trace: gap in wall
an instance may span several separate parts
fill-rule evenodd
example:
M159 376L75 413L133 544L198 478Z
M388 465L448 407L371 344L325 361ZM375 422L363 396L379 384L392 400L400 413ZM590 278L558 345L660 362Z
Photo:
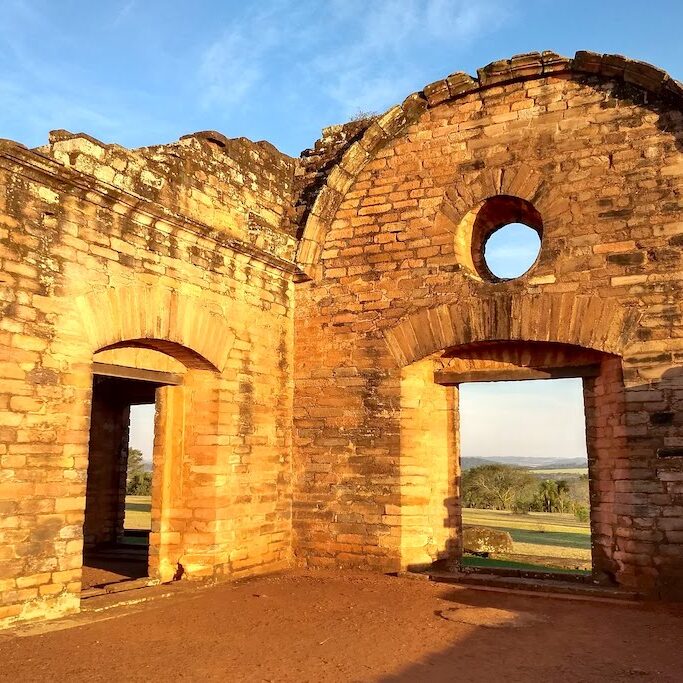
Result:
M128 437L128 459L126 479L126 500L124 526L124 537L127 542L135 543L151 530L151 493L153 469L152 464L154 437L155 404L145 404L131 405L130 410Z
M582 379L568 379L465 383L459 386L460 415L461 493L463 508L464 565L530 571L586 573L592 570L589 489L585 417Z
M90 432L89 455L84 528L84 543L82 589L100 589L111 584L148 576L152 477L152 450L154 439L154 413L157 384L149 381L105 375L94 377Z

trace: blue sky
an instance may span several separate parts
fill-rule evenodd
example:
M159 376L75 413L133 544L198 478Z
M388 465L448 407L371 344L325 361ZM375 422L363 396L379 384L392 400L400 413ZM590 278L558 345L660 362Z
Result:
M381 111L437 78L458 70L472 71L492 60L525 51L550 49L569 55L582 48L621 53L658 64L679 78L683 76L683 51L680 44L683 4L678 0L644 2L640 0L560 2L553 0L264 0L259 2L152 0L112 0L102 3L82 0L3 0L0 7L0 98L0 135L33 146L44 143L51 128L85 131L105 141L134 146L167 142L194 130L215 129L227 135L267 140L294 156L314 142L323 126L344 121L358 111Z
M460 450L463 457L527 456L563 460L578 457L586 457L585 424L582 384L581 379L561 379L486 383L473 383L460 385L459 401L460 409Z
M515 278L524 274L534 263L538 256L541 245L540 237L532 228L519 223L511 223L493 233L486 242L484 246L484 258L489 269L495 276L502 278Z
M45 144L50 129L62 128L131 147L170 142L191 131L215 129L230 137L245 136L255 140L266 139L293 156L314 143L322 127L347 120L359 111L380 112L430 82L460 69L472 73L485 63L521 52L549 49L570 56L578 49L620 53L661 66L677 78L683 78L681 35L683 1L639 0L560 2L556 0L265 0L259 2L154 0L1 0L0 15L0 136L34 146ZM471 394L471 443L490 453L547 455L547 447L516 442L509 430L524 423L525 415L536 413L537 424L546 424L548 443L558 443L558 423L567 424L573 437L562 436L563 443L574 444L584 428L570 384L547 382L543 400L533 385L518 384L510 390L498 384L466 388ZM503 259L503 268L517 266L529 250L514 237L496 246L492 256ZM483 416L493 403L500 406L504 428L494 430ZM150 409L132 435L150 445Z

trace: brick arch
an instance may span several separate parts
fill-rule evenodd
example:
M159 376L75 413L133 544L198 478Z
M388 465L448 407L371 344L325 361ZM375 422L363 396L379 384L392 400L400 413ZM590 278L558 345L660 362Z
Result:
M126 286L94 291L76 298L76 307L84 336L93 353L99 350L119 347L124 342L157 350L172 356L188 367L222 371L225 367L235 336L222 313L211 309L201 299L172 290L159 287Z
M493 295L488 298L473 298L465 302L441 305L419 311L402 319L393 327L384 331L384 337L390 351L399 366L403 367L443 350L478 342L507 341L555 342L622 356L639 318L635 311L618 307L599 298L569 294L541 294L533 295L514 293Z
M451 102L480 91L514 82L537 79L561 74L565 77L578 78L590 76L612 80L620 80L656 97L672 100L683 108L683 84L655 66L618 55L602 54L579 50L573 58L563 57L553 52L546 51L516 55L509 59L496 61L478 70L475 78L461 71L428 85L421 91L411 94L399 105L394 106L370 124L361 138L348 147L338 163L331 169L306 218L297 253L297 262L302 273L313 280L318 276L319 262L325 239L339 206L358 175L379 150L400 134L427 110L446 102ZM494 186L504 178L490 177ZM463 208L456 199L455 204L459 213ZM534 194L538 195L542 188L539 183Z

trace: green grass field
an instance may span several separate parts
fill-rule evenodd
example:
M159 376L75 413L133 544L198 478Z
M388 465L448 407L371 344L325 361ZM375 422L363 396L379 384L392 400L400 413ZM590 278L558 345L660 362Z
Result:
M134 496L128 495L126 498L124 528L129 530L138 529L149 530L151 527L151 496Z
M463 511L463 524L493 528L509 532L513 542L513 553L493 559L506 562L508 567L518 563L533 566L586 570L591 568L591 540L589 524L578 521L573 515L556 513L540 513L514 514L508 511L486 510L466 508Z

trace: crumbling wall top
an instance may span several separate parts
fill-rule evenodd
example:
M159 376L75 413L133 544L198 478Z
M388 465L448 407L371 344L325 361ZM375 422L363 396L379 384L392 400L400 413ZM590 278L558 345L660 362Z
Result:
M400 104L369 120L369 125L348 144L338 146L333 160L319 169L314 181L306 185L307 193L298 195L300 224L298 233L301 237L298 247L297 264L310 277L314 277L322 242L332 219L344 195L367 162L383 147L403 132L426 111L447 102L451 102L498 87L517 82L554 76L569 78L592 78L621 81L635 92L641 91L644 103L657 99L672 103L675 107L683 110L683 84L673 78L663 70L647 63L617 55L578 51L572 59L550 51L526 53L493 62L477 70L477 78L460 71L427 85L422 90L410 95Z
M159 204L176 213L283 258L292 259L296 242L291 232L291 197L296 160L280 152L269 142L253 142L245 138L230 139L215 131L203 131L184 136L177 142L129 150L117 144L106 144L86 134L57 130L50 133L49 144L34 150L69 168L126 192Z

